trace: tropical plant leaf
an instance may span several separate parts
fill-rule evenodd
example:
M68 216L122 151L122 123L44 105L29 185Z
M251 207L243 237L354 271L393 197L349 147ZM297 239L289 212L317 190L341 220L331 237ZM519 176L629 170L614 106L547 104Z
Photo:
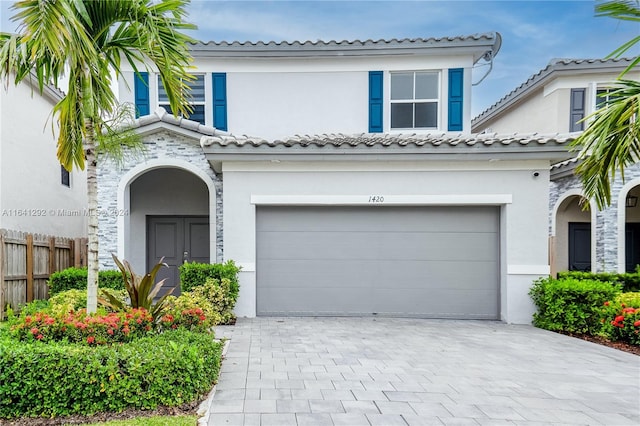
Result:
M581 177L586 197L594 199L600 210L611 203L611 185L618 171L624 181L624 169L640 160L640 83L633 80L618 80L610 94L610 101L584 120L591 122L588 127L572 144L573 149L580 151L578 156L581 161L576 168L576 173Z

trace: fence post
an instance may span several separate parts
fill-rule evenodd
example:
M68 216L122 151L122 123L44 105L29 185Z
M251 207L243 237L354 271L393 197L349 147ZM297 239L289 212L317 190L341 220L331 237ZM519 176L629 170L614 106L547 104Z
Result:
M4 289L5 285L4 278L4 265L5 251L4 236L0 231L0 321L4 320L5 311L4 313L5 305L5 294Z
M49 239L49 265L48 272L49 278L56 270L56 239L53 235ZM46 292L46 297L48 300L48 282L45 288ZM68 255L71 256L71 254Z
M26 239L26 276L27 274L26 302L28 303L34 300L34 288L33 290L34 280L33 275L34 263L33 259L34 255L33 236L32 234L27 234Z

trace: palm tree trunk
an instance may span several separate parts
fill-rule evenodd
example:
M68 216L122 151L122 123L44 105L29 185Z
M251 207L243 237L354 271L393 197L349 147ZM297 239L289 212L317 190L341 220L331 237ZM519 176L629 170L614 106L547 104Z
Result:
M84 142L84 148L86 164L87 178L87 191L89 215L88 220L88 260L87 293L87 312L91 313L97 311L98 279L99 262L98 259L98 216L97 175L97 158L95 150L95 129L92 117L85 119L86 136Z
M96 147L95 108L93 96L93 92L88 67L84 66L82 74L82 89L81 96L83 108L85 134L83 140L83 146L87 175L87 198L89 215L88 218L88 258L87 295L87 313L97 312L98 278L99 263L98 258L98 207L97 184L97 160Z

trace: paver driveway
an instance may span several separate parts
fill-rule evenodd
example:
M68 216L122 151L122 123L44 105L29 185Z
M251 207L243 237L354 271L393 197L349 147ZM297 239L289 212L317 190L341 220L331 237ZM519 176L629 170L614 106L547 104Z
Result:
M210 410L209 425L350 425L531 424L604 424L611 425L640 424L640 357L598 345L526 326L515 326L496 322L370 318L259 318L239 320L235 326L218 328L217 336L231 339Z

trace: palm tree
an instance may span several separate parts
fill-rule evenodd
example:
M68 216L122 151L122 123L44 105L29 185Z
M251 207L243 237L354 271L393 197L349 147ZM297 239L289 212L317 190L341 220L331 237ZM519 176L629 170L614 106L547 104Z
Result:
M123 147L130 139L130 134L112 131L108 118L119 114L118 102L111 88L112 75L119 76L123 58L138 74L138 67L150 64L159 72L172 109L177 114L189 114L187 82L194 77L187 71L192 58L186 44L193 40L182 32L196 27L185 22L187 0L22 0L12 5L17 14L12 18L19 23L18 34L0 33L0 79L13 79L16 85L26 78L36 78L41 92L46 84L57 84L64 75L69 79L65 97L52 109L60 128L57 143L57 158L68 171L75 166L87 170L88 207L90 212L97 212L97 163L100 155L108 146L116 156L123 153ZM88 219L88 311L93 313L97 309L98 265L98 216L91 213Z
M611 184L618 170L624 180L624 169L640 161L640 82L622 78L625 74L640 63L640 56L636 56L629 66L625 69L612 86L612 90L608 94L610 100L585 119L591 121L588 127L573 143L573 147L581 150L578 156L581 162L575 169L581 179L586 197L594 200L600 210L611 204ZM596 15L640 23L640 2L636 0L625 0L623 1L608 1L596 5ZM640 42L640 35L633 38L611 53L608 57L620 57Z

